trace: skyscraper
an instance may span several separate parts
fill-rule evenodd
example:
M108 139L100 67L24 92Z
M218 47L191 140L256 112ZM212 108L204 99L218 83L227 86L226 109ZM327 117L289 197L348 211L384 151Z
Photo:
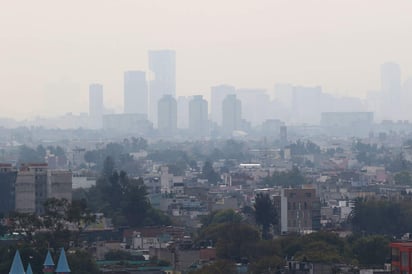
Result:
M401 70L399 64L388 62L381 65L381 112L383 119L392 119L394 120L403 118L401 116Z
M157 110L158 102L165 94L170 95L176 98L176 56L175 51L171 50L160 50L156 51L149 51L149 69L151 73L150 76L150 118L155 125L157 121Z
M100 84L91 84L89 87L89 115L94 117L103 115L103 86Z
M230 135L235 130L239 130L241 127L241 121L242 105L240 100L236 98L236 95L232 94L226 96L222 103L222 132L226 135Z
M237 89L236 93L237 97L241 100L242 104L242 117L247 121L251 122L252 126L256 126L260 124L267 119L271 118L269 113L270 109L270 98L265 89Z
M209 131L208 110L208 102L204 99L202 95L195 95L189 103L189 131L193 136L204 137L209 135Z
M191 97L189 96L179 96L177 99L177 127L180 129L186 129L188 128L189 120L189 102L191 99Z
M381 87L383 92L387 92L394 93L400 92L401 88L401 70L399 65L395 63L389 62L388 62L381 65Z
M177 103L174 97L171 95L165 94L158 102L158 129L162 133L160 134L171 136L175 134L177 130Z
M126 71L124 74L124 113L136 113L148 115L148 94L146 76L145 72L141 71Z
M210 112L211 116L210 116L212 121L221 125L222 121L222 103L225 97L230 94L236 94L236 92L235 87L228 85L220 85L218 86L213 86L211 89L211 108Z

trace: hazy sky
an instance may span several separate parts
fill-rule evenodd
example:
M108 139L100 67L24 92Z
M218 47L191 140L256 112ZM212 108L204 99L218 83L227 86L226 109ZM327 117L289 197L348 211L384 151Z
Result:
M123 70L147 70L147 50L152 49L176 49L177 59L177 95L209 94L210 86L225 83L244 88L258 87L272 89L275 83L287 82L303 85L322 85L325 91L345 95L365 96L366 91L379 88L379 65L386 61L395 61L401 65L403 79L412 75L412 0L209 0L205 1L189 0L60 0L12 1L2 0L0 8L0 116L25 117L30 114L61 114L71 111L76 113L88 111L88 84L98 82L104 85L105 104L112 108L121 109L123 97Z

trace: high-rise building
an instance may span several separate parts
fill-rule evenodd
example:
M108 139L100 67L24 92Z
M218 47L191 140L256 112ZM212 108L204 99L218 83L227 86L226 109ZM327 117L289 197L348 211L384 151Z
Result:
M222 103L224 99L228 95L232 94L236 94L236 90L235 87L228 85L220 85L216 86L211 87L211 104L210 115L211 121L218 124L219 125L221 125L222 121Z
M382 95L381 100L381 113L383 119L390 119L394 120L401 119L401 70L399 65L395 63L388 62L381 65L381 91Z
M160 134L171 136L175 134L177 130L177 103L175 99L172 95L164 95L158 102L158 130L162 133Z
M192 98L189 96L179 96L177 99L177 127L180 129L187 129L189 126L189 102Z
M383 92L387 92L394 93L400 92L401 88L401 70L399 65L395 63L389 62L388 62L381 65L381 87Z
M142 71L126 71L124 74L124 113L136 113L148 115L148 93L146 77L146 73Z
M320 120L321 111L322 91L322 87L318 86L312 87L298 86L293 87L293 97L292 108L293 122L301 123L314 124L319 124Z
M89 114L91 122L91 127L94 128L101 128L102 124L102 117L104 112L103 97L103 86L100 84L91 84L89 87Z
M176 97L176 56L175 51L171 50L158 50L156 51L149 51L149 59L150 81L150 118L153 123L157 125L157 118L158 110L157 112L158 101L166 94L171 96Z
M222 131L225 135L232 134L233 131L241 129L242 116L242 104L240 100L236 98L236 95L232 94L226 96L222 103Z
M320 229L320 201L316 194L316 190L312 188L303 188L301 189L282 189L280 195L274 196L274 202L277 209L281 212L278 212L280 228L280 232L283 234L292 232L302 234L318 230Z
M238 89L236 92L237 98L241 99L242 105L242 117L246 120L250 122L252 126L256 126L260 124L264 121L271 118L269 113L270 109L270 98L265 89Z
M208 102L204 99L202 95L195 95L189 103L189 129L190 133L194 136L203 137L209 135L209 131L208 110Z
M14 211L15 207L15 186L17 174L17 170L14 169L11 164L4 163L0 163L0 183L1 181L0 188L0 213L6 216L10 212Z
M35 163L31 164L22 164L16 178L15 191L15 210L24 213L35 213L40 215L44 214L44 203L49 198L53 198L60 199L64 198L71 202L72 194L72 175L71 171L53 170L48 170L48 167L46 163Z

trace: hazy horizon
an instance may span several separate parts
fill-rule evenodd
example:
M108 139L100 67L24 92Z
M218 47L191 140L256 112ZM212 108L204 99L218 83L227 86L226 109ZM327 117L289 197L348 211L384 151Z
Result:
M271 1L261 0L255 1L213 0L204 2L184 0L169 1L97 0L82 1L78 0L64 1L40 0L35 2L6 2L0 11L0 86L3 99L0 103L0 117L23 118L38 115L59 115L68 112L88 112L88 88L90 83L101 83L104 87L104 100L107 107L121 110L123 103L123 73L127 70L143 70L148 72L148 50L171 49L176 50L177 78L177 95L203 94L208 99L211 85L230 84L240 88L264 88L271 92L276 82L310 86L321 85L325 92L341 95L364 97L368 91L380 89L380 64L391 60L401 65L403 81L412 75L412 40L408 35L412 25L412 1L356 0Z

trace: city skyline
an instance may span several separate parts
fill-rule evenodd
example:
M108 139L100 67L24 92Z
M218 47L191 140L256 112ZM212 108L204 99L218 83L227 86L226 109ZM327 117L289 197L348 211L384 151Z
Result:
M308 2L263 1L243 2L229 0L222 4L216 0L200 3L183 0L171 3L160 1L141 2L133 1L98 1L57 3L49 0L44 0L34 3L7 3L0 12L2 43L0 47L0 88L9 101L0 103L0 116L24 118L40 115L56 115L68 112L87 112L87 91L90 83L102 83L105 88L105 104L111 109L122 110L122 80L124 71L133 70L148 71L147 50L172 49L176 51L176 94L186 96L202 93L208 101L210 87L222 84L229 84L241 88L261 88L272 90L275 83L289 83L307 86L322 86L325 92L342 95L365 97L368 91L379 88L379 66L386 61L392 61L401 65L403 81L412 75L412 57L409 53L412 43L408 35L412 22L408 12L412 7L412 3L408 1L331 1L319 0ZM20 98L27 98L23 104Z

